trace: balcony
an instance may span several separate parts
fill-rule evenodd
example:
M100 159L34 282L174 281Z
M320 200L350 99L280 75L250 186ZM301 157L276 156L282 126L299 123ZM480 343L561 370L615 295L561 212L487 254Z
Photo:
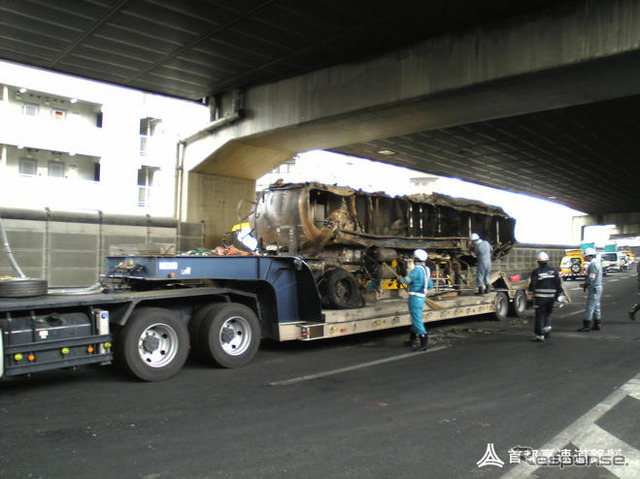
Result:
M20 115L5 109L0 109L0 124L4 125L0 133L0 143L24 146L55 151L78 153L98 157L104 155L104 135L102 129L91 125L88 121L70 120L63 120L52 118Z

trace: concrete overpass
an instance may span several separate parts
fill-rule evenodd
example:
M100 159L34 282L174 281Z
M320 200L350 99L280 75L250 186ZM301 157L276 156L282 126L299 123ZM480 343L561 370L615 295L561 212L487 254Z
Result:
M345 20L344 5L325 2L249 2L233 11L219 5L163 0L113 1L110 9L100 12L82 11L88 20L73 39L48 53L32 40L21 40L37 20L64 26L69 9L36 9L37 0L10 0L0 6L14 26L8 36L12 48L0 48L2 58L188 98L205 97L211 102L212 124L184 141L179 154L183 164L179 218L206 221L213 239L235 220L238 200L253 197L254 180L297 153L311 149L327 149L550 199L593 215L585 221L614 220L627 235L640 234L640 192L633 183L640 173L637 111L640 98L640 0L519 2L519 6L490 10L490 2L450 2L438 9L405 1L382 10L355 8ZM325 25L323 19L352 29L313 41L309 25ZM148 39L163 26L173 47ZM260 67L241 69L231 64L244 62L257 55ZM138 50L159 51L159 58L144 63ZM221 15L228 21L216 26L206 20ZM280 56L268 56L275 43L280 49ZM186 34L204 23L195 36ZM112 68L100 64L105 55Z

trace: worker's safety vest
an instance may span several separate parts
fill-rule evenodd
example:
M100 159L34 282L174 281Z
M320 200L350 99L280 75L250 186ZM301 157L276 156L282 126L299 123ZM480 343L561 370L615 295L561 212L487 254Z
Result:
M418 264L415 268L420 268L423 270L424 276L424 287L423 292L416 291L412 292L410 290L409 295L411 295L421 297L426 297L427 292L428 290L430 275L430 269L426 266L422 264Z

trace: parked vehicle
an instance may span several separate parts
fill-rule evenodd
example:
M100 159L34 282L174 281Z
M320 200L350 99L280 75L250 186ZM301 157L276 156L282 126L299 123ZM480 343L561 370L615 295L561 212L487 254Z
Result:
M619 272L627 269L627 261L625 255L621 252L617 251L615 252L607 252L601 253L600 259L603 269L603 271L610 272L616 271Z
M147 381L165 380L182 369L191 349L202 361L227 368L241 367L252 361L263 337L279 341L297 340L306 341L406 326L412 322L403 296L354 309L323 310L318 286L311 268L300 258L246 255L242 256L142 256L108 257L106 263L108 273L97 287L74 291L35 293L27 284L5 279L0 306L0 377L18 376L48 370L91 364L108 364L114 359L136 378ZM503 276L494 277L494 291L483 296L461 295L445 298L434 298L424 313L425 322L491 313L502 320L509 314L509 296L520 314L526 303L524 291L506 283Z
M396 277L407 273L411 267L414 248L428 249L434 287L422 317L428 322L490 313L503 320L510 311L519 316L526 307L525 281L511 282L500 271L491 274L492 292L480 296L472 295L474 257L469 252L469 232L476 232L493 245L495 255L505 255L515 243L513 234L515 221L498 208L478 202L454 199L440 195L395 198L318 184L276 185L262 195L251 215L250 227L243 223L232 231L236 239L246 241L252 229L258 252L233 255L239 251L231 247L184 255L123 255L106 257L105 275L95 287L71 291L37 290L16 278L0 282L0 377L116 360L132 375L147 382L168 379L181 369L191 351L202 360L226 368L242 367L252 361L263 337L279 341L321 339L410 325L411 321L406 302L407 293Z
M571 279L571 280L580 279L586 277L586 265L582 250L578 249L571 250L565 250L566 255L562 259L560 265L560 274L564 281Z
M628 249L624 249L620 251L624 254L625 254L627 262L627 266L628 268L635 263L636 257L634 253L630 250Z

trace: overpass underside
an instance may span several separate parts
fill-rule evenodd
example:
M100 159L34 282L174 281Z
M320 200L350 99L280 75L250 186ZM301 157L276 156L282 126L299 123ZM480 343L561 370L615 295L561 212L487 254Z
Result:
M383 56L358 63L335 66L282 81L220 96L211 127L183 143L181 193L178 215L181 220L206 222L210 246L238 220L238 202L254 199L255 180L299 152L315 149L326 149L548 199L594 215L634 213L640 204L640 191L630 183L640 173L637 111L640 101L640 1L582 2L570 3L522 18L437 37Z

